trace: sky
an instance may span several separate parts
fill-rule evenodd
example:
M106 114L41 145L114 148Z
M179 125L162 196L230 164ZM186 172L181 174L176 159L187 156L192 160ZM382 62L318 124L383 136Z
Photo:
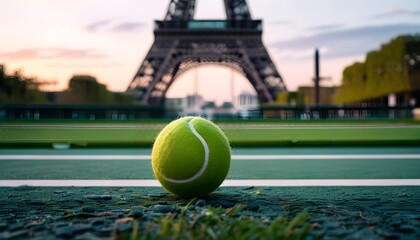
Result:
M39 80L56 84L45 85L43 90L60 91L67 88L69 79L74 75L87 74L95 77L112 91L125 91L137 71L153 42L153 20L162 20L166 13L169 0L34 0L0 0L0 64L5 65L9 74L18 69L26 76L35 77ZM320 49L321 63L321 76L329 78L320 84L326 86L340 86L343 69L357 61L363 61L368 51L379 49L380 45L399 35L420 33L420 0L414 0L286 0L247 0L253 19L263 19L263 42L278 70L288 90L293 91L300 86L313 86L314 66L313 55L316 48ZM213 100L219 103L232 100L232 90L235 96L242 92L255 92L249 82L241 75L227 68L209 65L190 70L179 77L169 89L166 97L180 97L194 93L194 80L199 94L203 95L206 100ZM195 19L226 19L223 0L197 0Z

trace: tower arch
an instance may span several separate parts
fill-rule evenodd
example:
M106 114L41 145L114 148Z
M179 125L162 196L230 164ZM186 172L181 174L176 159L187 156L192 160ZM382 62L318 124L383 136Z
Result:
M286 89L282 79L262 42L262 20L252 20L245 0L224 0L227 18L226 20L193 20L193 14L196 0L171 0L166 16L164 21L155 21L155 40L152 46L130 84L127 91L135 93L138 100L150 105L163 105L167 91L180 74L196 66L206 64L217 64L234 68L243 74L250 82L256 91L260 104L274 101L277 94Z

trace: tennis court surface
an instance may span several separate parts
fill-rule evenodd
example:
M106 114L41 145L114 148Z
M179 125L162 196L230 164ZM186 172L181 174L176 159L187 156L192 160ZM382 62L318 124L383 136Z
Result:
M166 218L174 224L186 218L184 229L193 228L192 222L198 226L201 220L211 229L204 233L204 238L223 237L223 231L203 220L212 216L231 225L234 231L240 221L246 221L258 231L265 231L279 222L279 216L287 219L290 228L288 233L303 239L323 238L328 239L420 239L420 148L416 146L348 147L324 147L309 147L233 148L230 172L222 187L206 198L191 200L179 199L165 192L154 178L150 161L151 148L28 149L0 148L0 180L1 192L0 239L19 238L68 238L91 239L109 238L122 239L159 237L163 230L173 227L175 232L164 232L170 236L186 236L174 235L178 226L164 225Z

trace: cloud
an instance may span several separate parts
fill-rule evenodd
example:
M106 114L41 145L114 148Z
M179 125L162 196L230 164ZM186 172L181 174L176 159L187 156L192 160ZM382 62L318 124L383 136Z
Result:
M136 31L144 27L145 25L144 23L140 22L124 22L114 26L111 30L111 31L116 32L129 32Z
M110 25L108 24L112 23L112 20L110 19L105 19L107 20L103 20L95 22L94 22L90 24L85 27L87 31L92 32L96 32L108 26Z
M307 30L322 31L335 29L344 27L346 25L342 24L332 24L328 25L323 25L315 26L307 28Z
M134 32L140 30L146 25L142 22L119 22L115 20L107 19L106 20L102 20L89 24L84 28L89 32Z
M0 52L0 58L17 59L31 59L35 58L42 59L53 59L57 58L68 59L94 58L104 58L106 55L96 53L93 49L79 49L57 48L28 48L12 51L4 52Z
M391 8L386 11L373 16L371 17L374 19L379 19L383 18L394 17L399 16L412 14L415 15L419 13L420 11L411 11L406 9L398 8Z
M56 68L85 68L89 69L90 68L101 68L118 67L122 65L123 64L116 63L112 63L112 62L110 63L92 63L88 64L72 63L54 63L48 64L48 66Z
M278 57L285 59L292 59L296 60L303 59L312 58L314 55L314 49L308 49L296 50L292 50L284 49L286 50L279 51L277 54ZM319 50L321 54L322 54L328 51L326 50L328 49L324 48L319 49Z
M397 24L393 25L367 26L363 27L322 32L317 33L311 36L300 37L285 41L277 42L270 45L278 51L279 56L281 51L288 51L289 53L285 58L293 59L290 55L290 51L296 51L296 53L301 53L307 50L312 50L316 48L322 48L326 49L322 57L334 58L356 56L364 55L369 51L379 48L380 44L387 42L398 35L414 33L420 33L420 25L412 24Z

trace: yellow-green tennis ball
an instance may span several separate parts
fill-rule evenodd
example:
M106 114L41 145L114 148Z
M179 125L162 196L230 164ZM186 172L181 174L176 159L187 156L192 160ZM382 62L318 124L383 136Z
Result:
M207 195L219 187L227 176L230 167L231 153L230 147L226 137L220 128L213 123L201 117L183 117L170 123L160 132L155 141L152 152L152 165L155 176L166 190L174 194L184 198L199 197Z

